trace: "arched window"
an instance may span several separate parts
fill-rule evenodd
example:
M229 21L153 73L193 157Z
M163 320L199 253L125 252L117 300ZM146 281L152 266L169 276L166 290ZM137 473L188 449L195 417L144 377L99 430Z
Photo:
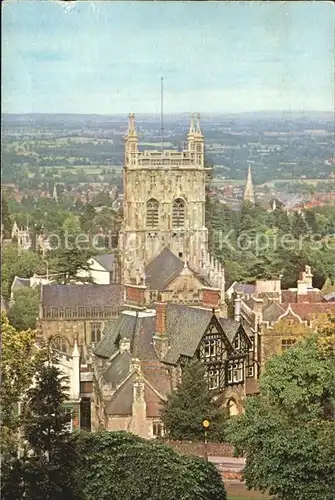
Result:
M64 352L64 353L68 353L70 349L70 345L68 340L64 337L60 336L56 336L52 338L50 342L50 347L53 349Z
M172 211L172 223L173 227L177 228L178 227L184 227L185 221L185 203L181 198L177 199L173 202Z
M147 203L146 208L146 225L147 227L154 228L158 226L159 222L159 203L158 201L154 199L150 199Z

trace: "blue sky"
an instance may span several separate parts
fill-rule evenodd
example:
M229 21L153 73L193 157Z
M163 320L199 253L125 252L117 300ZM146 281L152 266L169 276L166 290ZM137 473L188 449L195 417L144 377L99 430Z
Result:
M334 8L330 2L108 2L5 1L3 5L2 28L3 112L20 113L95 113L99 114L160 112L160 76L164 77L165 112L236 112L266 110L333 110L334 100L333 58L334 36Z

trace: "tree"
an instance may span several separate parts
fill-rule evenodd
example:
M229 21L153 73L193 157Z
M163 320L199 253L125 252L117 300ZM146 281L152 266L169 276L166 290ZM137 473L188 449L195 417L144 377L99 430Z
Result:
M144 499L157 500L226 500L226 492L218 470L213 464L197 457L188 457L178 454L168 446L151 442L124 432L110 432L103 431L94 433L81 432L76 436L78 455L80 459L78 466L78 481L85 496L88 500L96 498L103 500L117 499L130 500Z
M1 198L1 222L3 226L3 234L4 238L10 238L12 226L12 222L9 211L8 204L7 195L4 193L2 193Z
M192 361L187 365L183 371L181 382L175 391L169 394L167 401L162 409L161 415L168 437L179 440L204 440L204 430L201 424L205 418L211 423L208 432L208 440L219 441L223 439L225 426L225 416L223 410L217 407L214 401L214 392L209 390L203 365L197 361Z
M36 328L36 321L38 316L39 298L39 288L23 288L17 290L14 294L14 303L10 307L8 314L9 321L18 331Z
M91 254L87 251L83 251L77 248L70 249L62 249L57 252L54 264L54 267L59 276L57 280L59 283L64 284L81 281L82 282L92 282L92 278L90 276L90 266L87 262ZM81 270L86 277L79 277L78 274Z
M45 274L45 264L40 255L31 251L18 252L17 245L10 245L3 248L2 255L1 278L2 296L7 299L10 297L11 287L14 277L17 276L24 278L32 277L34 273L41 274Z
M24 492L24 497L28 500L46 500L79 499L77 484L74 478L77 456L74 444L70 437L68 426L71 416L64 406L67 400L66 389L59 368L50 363L41 363L35 376L35 385L27 391L25 399L25 407L23 421L24 438L26 442L26 449L22 458L14 462L13 467L5 468L5 484L3 484L2 498L13 500L22 497L20 491L19 496L9 496L8 492L13 495L12 484L20 478L19 484Z
M334 396L333 381L333 369L331 360L319 347L317 339L314 335L279 356L275 356L267 363L265 371L260 380L260 395L246 400L244 415L232 418L228 430L228 437L235 446L237 454L246 456L244 476L248 488L260 489L283 500L320 500L329 500L333 499L334 483L334 441L330 437L334 431L334 422L329 420L330 410Z
M2 348L1 369L2 378L1 383L1 432L2 452L3 456L15 454L17 447L17 434L19 423L18 406L25 392L28 388L40 362L41 356L41 351L36 348L34 341L36 333L31 330L22 331L18 332L14 327L10 325L4 312L2 312L1 317Z

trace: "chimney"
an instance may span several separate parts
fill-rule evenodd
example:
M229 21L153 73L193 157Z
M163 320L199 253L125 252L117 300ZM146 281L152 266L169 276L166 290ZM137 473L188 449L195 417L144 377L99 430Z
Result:
M122 353L126 351L130 351L130 340L127 338L123 338L120 340L119 347L120 353Z
M146 286L141 285L125 284L124 301L126 305L135 309L141 309L141 310L145 309L145 298Z
M164 336L166 333L166 310L167 304L164 302L158 302L155 304L156 312L156 334L160 336Z
M300 303L304 302L308 302L308 283L303 279L297 281L297 302Z
M240 322L241 316L241 297L239 292L234 300L234 320L238 322Z
M202 291L202 306L206 308L213 309L213 308L217 309L220 307L221 299L221 289L209 287L207 288L203 288Z

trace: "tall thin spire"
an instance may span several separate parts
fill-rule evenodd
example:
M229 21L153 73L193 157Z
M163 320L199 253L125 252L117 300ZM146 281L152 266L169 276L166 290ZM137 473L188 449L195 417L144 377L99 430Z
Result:
M253 204L255 203L253 186L252 179L251 171L251 167L249 165L248 170L246 185L244 195L244 201L248 201L248 202Z
M53 198L56 203L58 202L57 186L57 183L54 184L53 193Z

